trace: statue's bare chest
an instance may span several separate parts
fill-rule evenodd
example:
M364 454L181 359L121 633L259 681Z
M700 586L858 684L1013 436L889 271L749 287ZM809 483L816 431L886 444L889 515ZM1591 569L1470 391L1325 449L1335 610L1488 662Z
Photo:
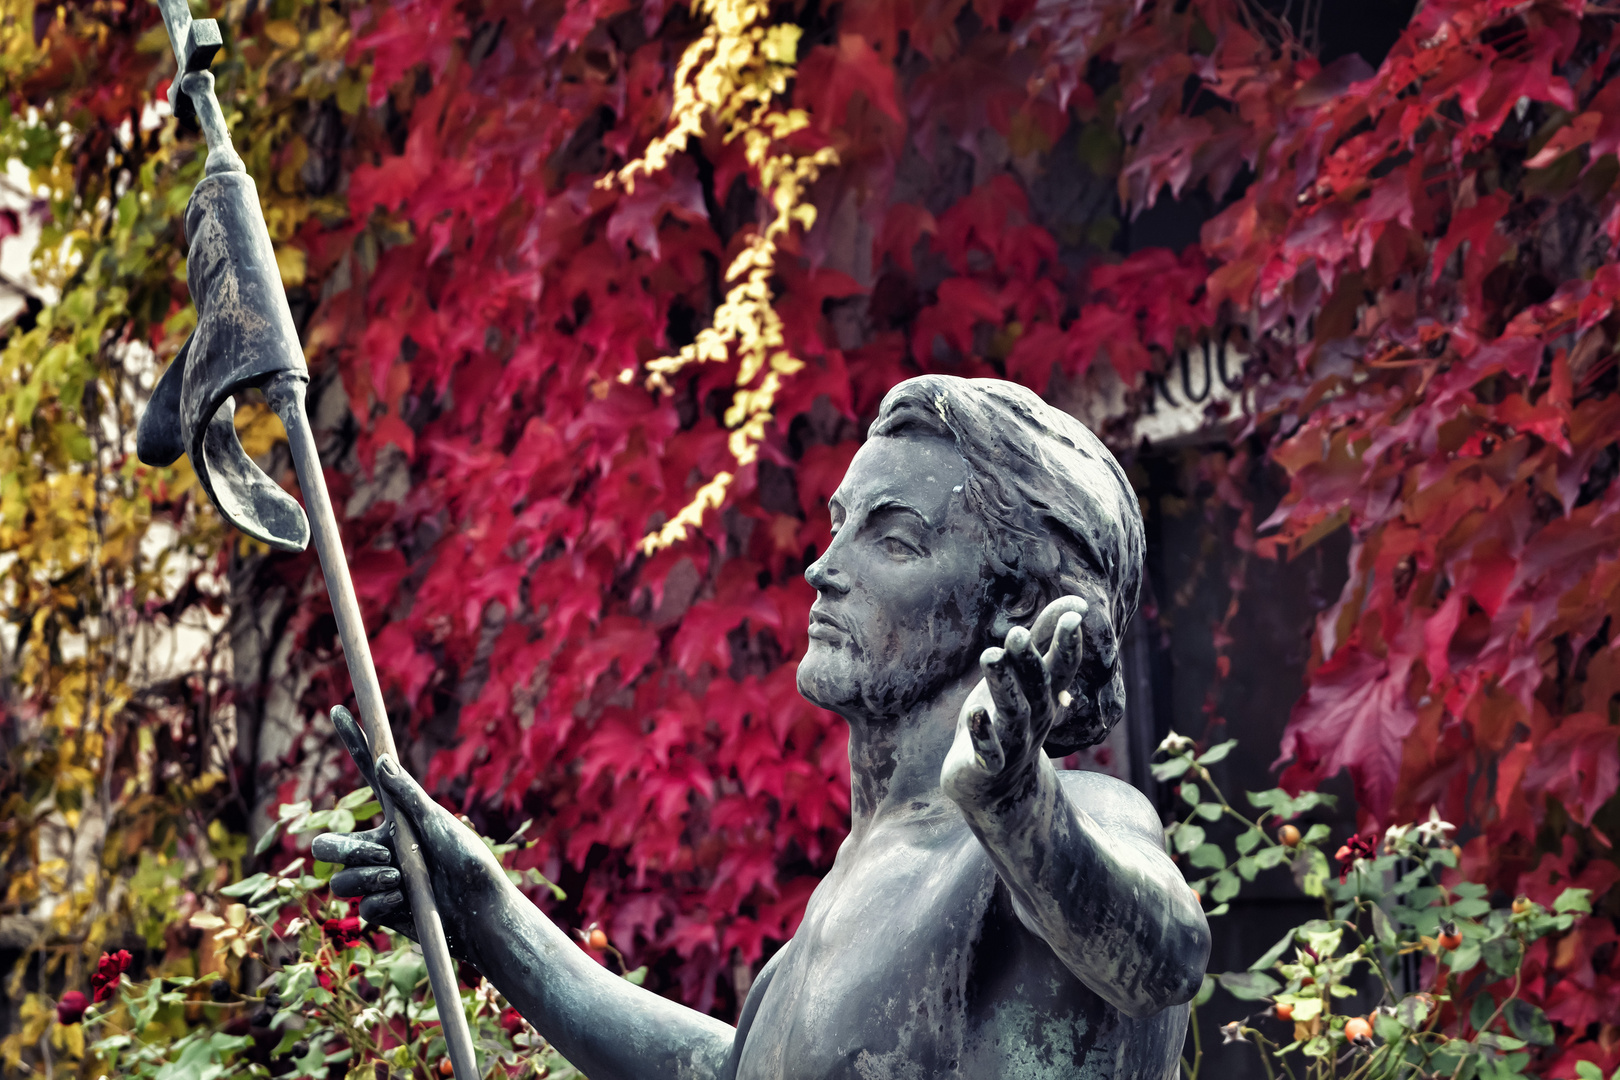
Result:
M812 897L798 933L762 976L756 1011L746 1027L737 1080L920 1080L925 1078L1015 1076L1026 1078L1111 1076L1082 1064L1119 1035L1120 1015L1078 981L1041 940L1021 926L983 848L960 820L873 838L840 852L838 864Z

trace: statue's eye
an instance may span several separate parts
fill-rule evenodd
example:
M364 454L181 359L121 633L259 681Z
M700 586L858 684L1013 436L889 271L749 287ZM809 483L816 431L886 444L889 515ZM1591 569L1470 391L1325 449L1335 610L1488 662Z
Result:
M923 554L918 547L901 536L892 533L881 538L880 544L887 553L895 555L918 555Z

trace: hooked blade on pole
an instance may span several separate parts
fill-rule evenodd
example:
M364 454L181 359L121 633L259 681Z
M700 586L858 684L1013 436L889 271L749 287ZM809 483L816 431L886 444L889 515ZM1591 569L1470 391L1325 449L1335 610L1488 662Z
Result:
M215 20L192 20L187 0L157 0L178 64L169 95L177 115L196 117L209 148L204 177L193 191L185 216L185 232L189 242L188 287L198 311L198 325L158 384L137 428L137 456L148 465L169 465L185 452L204 490L226 520L246 534L284 551L304 551L310 540L309 524L299 503L258 468L240 444L233 422L236 393L286 373L307 380L307 369L253 181L234 149L213 89L213 75L206 69L223 42Z
M307 378L307 368L288 307L252 178L244 172L224 172L205 177L194 191L184 219L189 240L188 285L200 313L197 328L161 380L141 419L137 436L137 455L147 464L166 465L185 452L202 485L222 515L241 531L280 550L303 551L310 539L309 525L298 502L258 468L239 443L233 421L235 395L286 371Z

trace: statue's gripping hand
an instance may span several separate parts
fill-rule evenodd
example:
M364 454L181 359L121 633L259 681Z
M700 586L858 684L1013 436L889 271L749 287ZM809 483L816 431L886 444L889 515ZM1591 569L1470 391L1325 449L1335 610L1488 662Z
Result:
M1088 607L1086 600L1068 595L1049 604L1036 622L1034 631L1018 626L1008 632L1004 647L990 647L980 655L984 679L971 691L960 712L954 741L942 768L942 789L960 804L984 807L1027 789L1033 779L1047 734L1076 698L1083 659L1083 627ZM1051 644L1043 656L1036 644L1049 633Z
M423 849L435 897L452 956L477 963L475 912L486 916L503 892L511 887L502 867L479 836L436 802L387 754L374 761L360 725L340 706L332 711L333 722L359 769L374 788L387 794L397 813L405 816ZM360 916L369 923L380 924L419 940L395 849L391 823L372 830L348 834L326 833L315 838L311 851L316 859L346 867L332 877L330 887L335 896L361 898Z

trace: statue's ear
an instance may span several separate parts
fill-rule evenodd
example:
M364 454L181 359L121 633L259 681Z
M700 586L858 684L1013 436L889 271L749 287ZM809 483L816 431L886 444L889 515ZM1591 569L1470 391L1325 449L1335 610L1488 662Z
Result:
M990 629L993 640L998 643L1004 641L1007 633L1015 626L1030 627L1042 606L1043 597L1038 583L1027 577L1006 592L997 607Z

